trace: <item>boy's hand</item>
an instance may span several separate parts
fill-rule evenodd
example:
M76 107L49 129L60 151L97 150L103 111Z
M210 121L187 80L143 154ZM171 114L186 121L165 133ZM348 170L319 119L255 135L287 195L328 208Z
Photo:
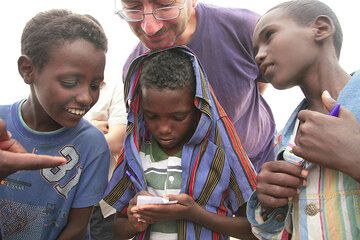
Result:
M257 196L261 206L271 208L275 208L286 205L288 204L289 198L295 196L299 191L298 189L306 184L307 171L301 168L301 167L285 161L271 161L263 164L260 172L257 177Z
M109 132L108 121L106 120L91 120L91 123L97 128L101 131L104 133L102 134L107 134Z
M137 200L137 196L140 195L151 195L151 194L145 191L142 191L137 194L130 200L129 205L127 211L128 220L131 224L132 227L134 231L138 232L142 232L143 231L148 227L149 223L147 222L135 213L133 209L136 208Z
M148 223L151 224L155 222L170 221L182 219L190 220L192 219L191 215L195 213L195 209L200 206L188 195L186 194L181 194L177 195L166 195L165 197L169 198L170 201L176 200L179 202L175 204L144 205L137 207L132 208L132 212Z
M42 155L38 155L27 153L25 149L16 140L12 139L6 130L6 127L4 121L0 119L0 180L11 174L19 170L31 170L43 168L53 167L61 165L66 164L66 159L62 157L58 157Z
M341 106L338 118L309 110L302 110L297 116L302 123L299 128L299 133L297 139L297 146L293 148L293 152L297 155L311 162L333 169L344 172L355 178L360 182L360 156L360 150L359 146L360 140L360 126L358 122L350 111L342 107ZM336 103L331 97L325 96L328 94L323 94L322 99L325 107L329 112Z

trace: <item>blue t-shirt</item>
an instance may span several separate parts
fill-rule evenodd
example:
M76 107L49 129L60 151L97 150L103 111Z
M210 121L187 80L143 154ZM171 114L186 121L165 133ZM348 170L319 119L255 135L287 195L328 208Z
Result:
M82 208L92 206L99 202L106 187L110 155L107 143L102 133L88 122L82 119L74 128L63 128L50 132L38 132L31 129L26 125L21 116L20 109L22 101L12 105L0 106L0 117L6 121L7 128L11 133L13 138L22 144L28 152L57 156L61 155L68 159L68 164L58 167L38 170L20 171L9 176L0 183L0 225L2 239L56 239L67 224L70 208Z

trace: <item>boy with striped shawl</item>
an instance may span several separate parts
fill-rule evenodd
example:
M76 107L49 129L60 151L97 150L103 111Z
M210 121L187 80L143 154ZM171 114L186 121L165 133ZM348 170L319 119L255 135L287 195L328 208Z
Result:
M342 122L344 108L350 110L358 121L360 121L359 99L360 71L349 75L339 64L343 36L339 21L331 8L324 3L316 0L296 0L281 3L268 11L259 21L254 31L253 40L256 61L264 78L279 90L299 86L305 97L295 109L277 139L276 149L278 161L271 161L264 164L257 177L257 190L249 199L247 208L248 218L252 225L254 234L260 239L294 239L299 240L318 239L335 240L342 239L351 240L360 239L360 185L357 181L359 175L353 162L348 158L346 149L341 147L340 138L334 137L335 145L328 144L328 139L319 144L316 140L313 128L314 116L329 115L334 123ZM309 158L309 152L320 152L325 141L328 156L323 158L315 157ZM334 131L322 120L319 126L324 134ZM337 114L336 102L342 106ZM332 152L343 152L337 155ZM358 147L355 141L354 146Z
M245 204L255 185L255 173L252 165L242 147L234 127L215 97L199 62L190 50L182 46L141 56L132 63L125 84L125 92L128 115L127 137L117 167L106 191L104 200L118 210L117 217L114 223L115 235L122 238L151 239L226 239L232 236L248 239L254 237L244 213ZM137 195L148 195L165 196L170 200L174 200L178 203L165 205L148 205L136 206Z

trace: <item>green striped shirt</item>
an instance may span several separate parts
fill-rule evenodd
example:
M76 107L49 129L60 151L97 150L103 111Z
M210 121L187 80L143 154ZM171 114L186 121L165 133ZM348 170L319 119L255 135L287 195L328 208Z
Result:
M146 179L148 192L157 196L162 196L165 194L179 194L181 187L181 175L182 171L181 166L181 151L173 156L169 156L164 152L162 150L154 139L152 142L142 143L140 147L140 155ZM170 221L168 222L161 222L152 224L151 227L150 239L157 239L176 240L178 239L177 221Z

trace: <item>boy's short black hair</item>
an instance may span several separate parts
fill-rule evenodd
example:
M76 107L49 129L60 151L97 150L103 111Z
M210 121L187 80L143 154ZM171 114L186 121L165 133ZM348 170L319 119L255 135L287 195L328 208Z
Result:
M21 39L21 53L27 56L40 71L49 60L49 53L53 48L65 43L66 42L71 42L80 39L86 40L93 44L95 48L105 51L107 51L107 39L103 30L99 24L98 24L88 16L77 14L64 9L56 9L42 12L41 12L28 21L23 31Z
M140 76L140 86L146 88L154 88L159 90L166 89L173 90L180 89L186 87L190 87L193 93L195 93L195 76L192 61L189 55L185 53L180 50L175 48L176 49L170 49L156 53L150 56L143 62L141 71Z
M290 17L294 19L298 23L305 26L311 24L317 17L321 15L329 17L334 24L335 30L333 37L334 46L336 51L337 56L339 59L342 46L343 36L342 29L338 19L336 15L330 7L324 3L320 1L314 0L296 0L292 1L281 3L268 11L269 12L273 10L281 8L288 12Z

